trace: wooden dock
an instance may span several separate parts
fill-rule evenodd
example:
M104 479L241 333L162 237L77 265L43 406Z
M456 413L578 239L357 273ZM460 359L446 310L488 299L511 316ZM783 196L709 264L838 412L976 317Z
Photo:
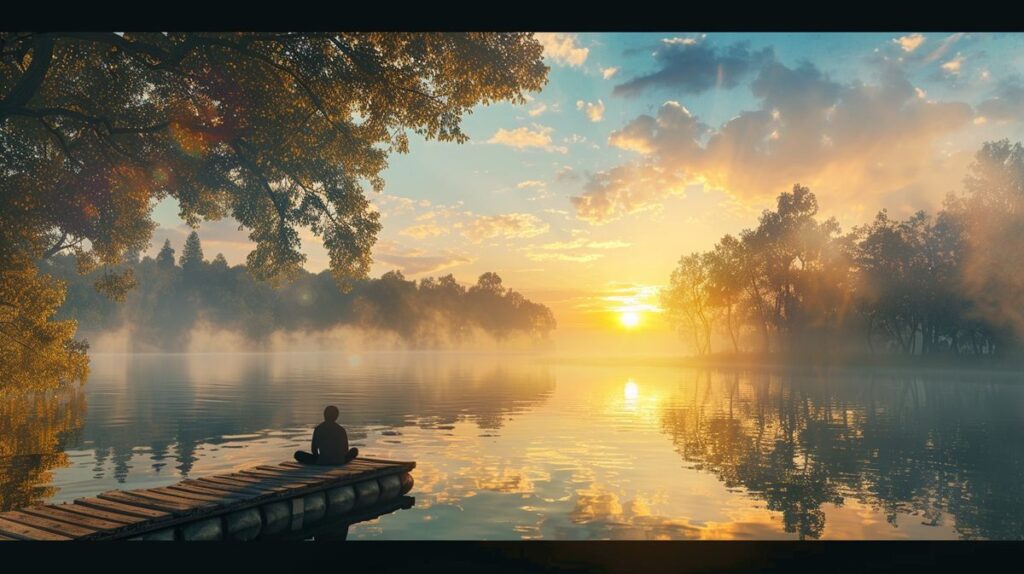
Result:
M20 540L43 541L87 540L246 540L299 530L326 517L337 518L364 516L373 508L390 506L412 488L414 463L360 457L342 466L308 466L289 461L274 465L255 466L238 472L184 480L169 486L132 490L114 490L62 504L39 505L0 514L0 541Z

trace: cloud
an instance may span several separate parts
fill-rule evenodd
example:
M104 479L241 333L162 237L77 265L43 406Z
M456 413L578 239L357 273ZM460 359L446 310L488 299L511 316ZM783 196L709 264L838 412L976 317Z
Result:
M475 243L488 239L499 237L512 238L530 238L546 233L549 229L549 225L534 215L526 213L509 213L492 216L478 216L468 221L457 223L456 227L462 231L462 235Z
M602 69L602 75L603 79L607 80L612 78L618 73L619 69L618 67L610 67Z
M636 77L613 88L613 96L635 96L653 88L672 89L689 94L698 94L711 89L731 89L749 74L755 71L765 62L773 59L773 52L769 47L758 51L751 51L747 43L740 43L721 49L707 42L685 38L680 41L665 41L653 52L656 63L660 66L657 71Z
M449 230L434 223L426 223L408 227L400 231L398 234L419 239L423 239L429 237L435 237L449 234Z
M535 36L544 48L544 56L560 65L566 65L576 67L581 66L587 59L589 52L588 48L581 47L577 44L578 38L576 34L551 33L536 33Z
M661 40L662 43L668 45L693 45L697 43L699 39L695 37L673 37L671 38L665 38Z
M449 252L431 255L421 249L407 248L393 241L381 240L375 245L373 256L375 261L398 267L405 275L414 275L426 273L433 273L448 268L473 262L474 260L466 255Z
M649 164L626 164L590 176L584 187L584 194L569 198L579 219L595 223L602 223L629 214L659 209L661 201L669 196L683 193L686 183L685 179L666 172L658 166Z
M582 263L591 262L603 258L605 254L597 253L573 254L568 253L546 252L527 252L524 256L533 261L558 261Z
M950 74L959 74L960 72L965 58L959 53L952 59L947 61L941 65L941 69Z
M545 187L545 182L538 180L524 180L526 181L519 182L516 186L517 189L523 189Z
M542 149L550 152L567 153L568 149L563 146L552 146L551 134L554 129L534 123L532 130L525 126L509 130L500 128L486 143L504 145L519 150L534 148Z
M542 103L538 103L538 104L527 112L530 117L535 117L539 116L544 113L548 109L546 104Z
M605 108L602 100L599 99L596 103L591 103L580 100L575 103L578 110L583 110L588 119L592 122L600 122L603 118L604 110Z
M663 311L657 303L662 286L636 283L610 281L605 287L595 292L590 292L574 298L576 302L574 307L584 312L606 313L610 308L619 311L641 311L657 313Z
M428 207L431 205L430 201L425 199L417 200L397 195L381 194L374 194L370 199L372 208L381 213L382 219L389 216L413 211L418 207Z
M569 215L570 212L561 209L551 208L546 208L542 210L545 213L556 215L560 215L564 217Z
M582 195L570 198L580 219L598 223L641 211L658 208L664 199L681 193L688 184L704 184L713 189L722 189L737 197L767 199L799 182L835 201L849 200L861 205L866 194L883 195L903 205L936 201L962 174L970 154L939 151L938 142L974 120L973 109L963 102L934 102L923 99L897 66L885 66L878 83L836 83L808 62L792 69L774 60L764 65L750 87L759 104L755 109L742 112L711 130L676 102L666 102L655 116L641 115L610 135L609 144L636 152L641 156L630 162L589 176Z
M977 107L977 111L985 117L996 121L1024 121L1024 85L1020 77L1011 77L1002 81L999 86L988 99L981 102Z
M613 146L643 154L651 154L658 150L672 150L672 154L689 153L696 153L699 146L698 142L707 130L706 126L696 120L686 107L674 101L667 101L661 106L656 117L642 115L637 117L620 130L614 131L609 135L608 143Z
M571 241L565 242L553 242L531 247L536 249L549 250L595 249L603 250L624 248L632 245L631 243L619 240L599 241L594 241L584 238L578 238Z
M560 182L565 182L578 180L580 179L580 175L574 171L571 166L565 165L558 169L555 174L555 181Z
M913 52L925 42L926 38L920 33L916 33L901 37L891 40L896 44L905 52L909 53Z
M961 40L966 35L963 33L954 33L947 37L936 49L931 52L924 58L924 62L929 63L939 59L955 44Z

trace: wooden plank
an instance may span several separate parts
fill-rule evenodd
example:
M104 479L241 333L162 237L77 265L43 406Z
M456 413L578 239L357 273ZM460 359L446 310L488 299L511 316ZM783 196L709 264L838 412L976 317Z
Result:
M204 502L208 502L217 505L226 505L238 502L241 499L250 498L252 497L244 497L232 496L225 493L218 493L214 495L189 491L184 489L185 487L163 487L159 488L149 489L149 492L155 492L169 496L189 499Z
M217 506L217 504L205 501L196 500L191 498L175 494L169 494L165 492L161 492L156 489L135 489L137 490L124 491L124 494L135 497L164 503L174 505L181 505L185 511L208 509Z
M373 459L368 459L358 458L348 463L348 464L358 468L359 467L377 469L393 469L396 471L403 470L408 467L404 465L386 461L380 461Z
M267 466L256 467L253 471L259 471L287 477L300 481L315 480L323 481L338 478L352 473L352 471L339 471L338 469L332 470L326 467L316 470L303 470L301 471L284 467Z
M293 469L269 465L261 465L248 470L246 471L261 472L267 472L288 477L294 477L300 479L307 479L314 475L314 473L297 471Z
M109 491L98 495L99 498L123 504L168 512L176 516L192 512L197 509L190 505L175 501L170 502L148 497L142 497L119 491Z
M19 523L70 538L80 538L98 533L98 529L91 528L81 525L74 524L48 518L37 516L19 511L10 511L0 514L0 517L7 521Z
M263 494L243 493L235 491L219 490L191 483L187 483L183 482L168 487L169 489L189 492L228 499L235 501L259 498Z
M359 456L356 460L360 460L400 466L407 470L413 470L416 466L416 461L397 461Z
M226 478L216 477L210 477L206 478L201 478L194 481L200 485L209 488L218 488L226 490L242 492L251 492L265 494L288 491L286 487L269 484L247 483Z
M109 522L127 525L143 522L149 519L145 517L131 516L121 513L108 511L81 505L71 504L62 504L58 505L47 505L45 508L58 509L63 513L71 513L90 518L103 520Z
M172 514L166 511L145 507L140 507L131 503L127 504L114 500L108 500L92 497L86 497L75 500L73 504L90 508L98 509L105 512L115 512L120 514L153 520L161 520L170 518Z
M18 539L13 537L2 535L0 535L0 542L15 541L19 540Z
M89 517L71 512L66 511L56 506L34 506L23 509L22 512L36 516L83 526L98 531L116 530L126 526L124 523L116 522L93 517Z
M270 466L256 467L271 472L277 472L305 478L309 477L338 478L355 475L368 471L368 469L362 468L352 467L345 465L336 467L328 466L322 466L318 467L314 466L298 469L292 467L280 466L275 467Z
M323 482L318 479L273 472L261 470L242 470L240 474L249 476L280 480L295 484L300 484L306 486Z
M252 484L272 485L285 487L289 489L303 488L307 485L301 482L294 482L291 478L275 476L263 476L240 473L230 475L231 479Z
M370 465L364 468L354 468L351 464L339 467L321 467L328 470L297 471L288 467L283 467L276 471L266 469L258 471L273 475L280 476L284 474L298 473L302 480L308 479L319 479L324 486L349 484L391 474L399 474L404 472L404 468L384 465Z
M390 465L356 459L339 468L348 469L358 472L378 471L387 470L393 472L400 472L403 468L394 465Z
M281 463L280 465L274 466L257 467L265 469L276 469L281 472L294 473L298 475L338 475L350 473L361 472L365 470L363 467L350 466L351 463L344 465L332 466L322 465L324 466L315 465L293 466L286 463Z
M234 492L247 493L253 493L254 496L262 496L287 491L287 488L280 486L267 484L263 485L255 483L246 483L225 479L202 478L195 481L201 486L206 488L217 489Z
M292 461L286 461L281 463L277 466L301 471L314 470L335 470L348 469L375 470L388 468L401 469L407 469L408 465L404 463L397 463L390 461L385 461L374 459L368 459L360 457L341 465L306 465Z
M67 536L57 534L44 530L0 518L0 535L12 537L18 540L62 541L71 540L71 538Z
M265 485L276 486L291 490L306 488L306 484L293 482L286 478L272 478L239 474L233 474L230 478L243 482L256 485Z

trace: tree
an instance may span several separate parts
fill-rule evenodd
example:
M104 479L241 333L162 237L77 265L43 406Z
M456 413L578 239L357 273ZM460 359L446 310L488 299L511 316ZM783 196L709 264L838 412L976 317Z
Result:
M477 105L506 100L523 103L525 91L538 91L547 79L541 45L528 33L106 33L84 32L38 33L0 32L0 235L0 269L23 270L62 251L75 254L83 271L120 263L126 251L144 249L152 233L151 209L156 199L176 198L182 218L189 224L231 216L247 229L256 246L247 259L249 272L268 281L294 276L306 259L300 249L298 228L309 228L325 245L334 277L344 289L367 273L380 221L364 195L363 181L379 192L388 154L408 152L410 131L429 140L464 142L460 119ZM103 288L123 294L132 282L109 279ZM15 345L7 336L0 345Z
M187 238L183 250L180 260L181 267L188 273L194 272L201 267L204 262L204 257L199 236L196 231L192 231Z
M705 255L694 253L680 259L678 266L672 273L669 286L661 295L661 304L664 309L670 322L674 324L681 334L689 334L693 339L693 345L699 355L711 354L712 327L713 323L712 308L712 289L709 274L709 258Z
M1024 234L1024 149L1020 142L1012 144L1007 140L985 143L970 167L965 181L962 201L955 203L951 209L961 220L964 227L965 245L963 288L970 300L972 316L991 325L995 345L1007 352L1020 351L1024 340Z
M41 390L58 386L68 378L80 380L88 374L88 363L85 353L87 346L72 339L78 324L72 320L52 321L52 317L63 302L65 293L63 283L40 276L34 266L20 269L3 269L0 284L0 335L6 343L0 346L0 364L3 374L0 397L13 390Z
M744 261L742 243L731 235L726 235L716 244L711 252L706 255L706 262L708 266L709 294L709 304L724 311L726 328L734 353L739 353L739 327L736 315L736 308L741 301L743 290L743 267Z
M175 251L172 247L169 239L166 239L156 258L156 263L163 268L175 267Z
M502 284L502 279L497 273L491 272L487 272L479 276L477 283L468 291L491 294L499 296L505 294L505 288Z

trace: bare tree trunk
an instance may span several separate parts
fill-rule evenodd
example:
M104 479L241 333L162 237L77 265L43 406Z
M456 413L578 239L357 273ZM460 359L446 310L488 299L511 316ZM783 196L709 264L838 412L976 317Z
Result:
M738 341L737 336L734 329L732 318L732 310L733 306L731 302L727 307L727 326L734 350L734 354L738 354Z

